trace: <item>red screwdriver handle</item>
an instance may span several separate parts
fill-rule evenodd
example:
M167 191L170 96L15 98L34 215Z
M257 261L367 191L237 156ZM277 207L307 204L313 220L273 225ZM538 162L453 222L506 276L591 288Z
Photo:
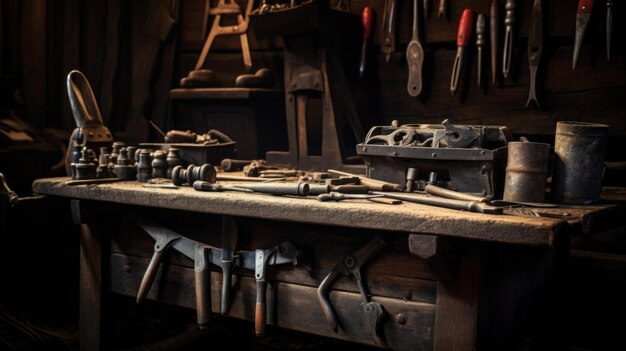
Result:
M369 6L365 6L362 13L363 36L363 37L368 40L371 35L373 24L373 11L371 7Z
M593 0L579 0L577 11L577 13L591 13L592 11L593 6L594 2Z
M470 9L465 9L462 14L459 24L457 38L457 46L465 46L469 45L472 34L473 25L474 21L474 12Z

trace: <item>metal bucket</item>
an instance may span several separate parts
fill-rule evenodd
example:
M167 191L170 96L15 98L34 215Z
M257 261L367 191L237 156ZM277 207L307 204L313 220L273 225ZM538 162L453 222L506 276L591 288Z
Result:
M550 145L545 143L529 142L509 142L503 200L507 201L524 202L543 202L545 198L545 186L546 182L550 149Z
M604 168L604 162L609 126L603 124L563 121L557 123L555 142L555 160L552 184L552 197L555 202L569 204L589 204L597 201L600 193Z

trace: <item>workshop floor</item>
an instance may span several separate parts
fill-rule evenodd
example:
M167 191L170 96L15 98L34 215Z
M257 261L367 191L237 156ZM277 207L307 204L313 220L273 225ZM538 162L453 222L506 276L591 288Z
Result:
M119 296L112 296L112 304L117 307L112 311L110 326L111 334L106 339L107 349L128 351L141 350L170 350L191 351L211 349L227 349L268 351L291 350L321 350L347 348L351 350L373 351L375 348L346 343L341 341L298 332L289 331L268 326L267 335L261 338L254 337L252 322L220 317L215 318L208 329L200 331L195 323L195 311L148 302L139 306L130 298ZM76 322L66 316L54 316L44 313L0 306L0 350L48 350L71 351L78 350L78 330Z

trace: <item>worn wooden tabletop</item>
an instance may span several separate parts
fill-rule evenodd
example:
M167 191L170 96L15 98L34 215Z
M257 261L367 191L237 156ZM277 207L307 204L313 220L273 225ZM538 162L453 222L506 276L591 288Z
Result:
M113 183L93 185L67 185L68 177L38 179L33 184L33 193L71 198L207 213L260 218L275 220L383 230L400 232L432 234L476 240L523 245L551 247L560 239L567 239L570 235L588 234L600 228L617 225L624 222L626 207L621 199L626 199L624 189L609 189L607 198L610 202L589 206L575 206L553 209L524 209L524 215L518 209L503 215L493 215L473 213L405 202L398 205L376 203L366 200L355 200L336 202L320 202L314 196L304 197L275 196L256 193L226 192L198 192L187 186L174 189L147 188L137 181L122 181ZM544 216L549 214L567 215L563 218L552 218Z

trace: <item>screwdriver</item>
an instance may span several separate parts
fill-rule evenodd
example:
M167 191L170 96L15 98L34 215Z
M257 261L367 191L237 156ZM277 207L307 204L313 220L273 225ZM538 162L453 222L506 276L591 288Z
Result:
M498 0L492 0L490 12L490 36L491 48L490 46L491 54L491 78L492 84L494 87L497 83L498 77L497 66L498 68L498 61L497 57L498 53L499 33L498 27L499 21L499 15Z
M485 19L483 14L478 14L476 24L476 42L478 58L477 62L478 68L477 74L478 78L478 87L483 89L483 48L485 44L484 33L485 35Z
M473 17L474 17L472 9L464 9L459 22L457 37L457 51L452 72L450 90L453 96L456 94L464 62L464 55L466 46L468 46L472 34L472 30L474 21Z
M373 19L373 12L371 6L365 6L362 12L363 37L363 40L361 53L361 57L359 69L359 76L362 78L364 75L366 63L367 49L369 39L371 36L372 27Z
M572 69L575 70L580 54L582 43L587 26L588 25L593 7L593 0L579 0L577 11L576 22L575 43L573 56Z
M513 27L515 20L515 10L516 4L514 0L507 0L505 4L505 38L503 56L503 75L505 79L508 78L509 72L510 74L511 61L513 53L513 41L514 37L513 32Z

